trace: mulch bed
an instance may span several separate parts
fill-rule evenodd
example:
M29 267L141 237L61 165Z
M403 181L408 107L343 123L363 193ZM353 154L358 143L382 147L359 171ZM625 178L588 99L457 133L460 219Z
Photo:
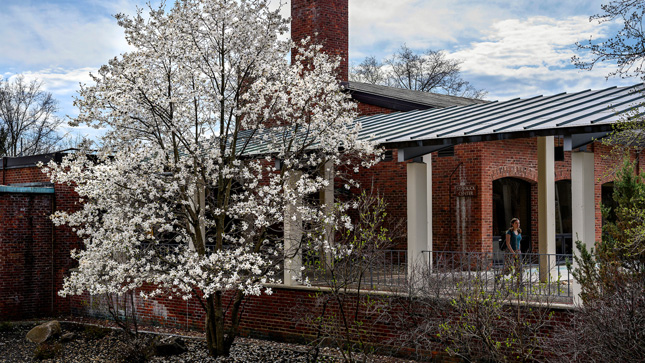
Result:
M64 332L75 332L75 338L68 342L51 342L43 349L47 354L51 349L55 354L54 358L36 359L37 345L25 339L28 331L43 321L14 322L9 325L0 326L0 362L122 362L130 346L119 329L103 329L114 324L110 322L88 319L71 318L60 320ZM159 335L180 335L186 344L187 352L169 357L153 357L150 362L269 362L273 363L288 362L307 362L307 352L309 347L296 344L279 343L270 341L245 338L237 338L228 357L213 358L208 356L205 342L202 333L181 331L172 329L147 327L140 329L148 332L142 334L142 339L150 340ZM373 356L367 361L382 363L395 363L414 362L390 357ZM339 362L337 352L331 349L325 349L323 362Z

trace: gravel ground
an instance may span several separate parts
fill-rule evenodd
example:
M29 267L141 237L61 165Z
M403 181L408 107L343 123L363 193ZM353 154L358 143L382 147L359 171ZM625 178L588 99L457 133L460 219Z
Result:
M12 324L12 328L7 331L0 330L0 362L115 362L122 361L124 355L128 350L128 345L118 330L86 329L84 325L66 323L61 321L63 328L63 333L71 331L77 336L71 341L63 343L55 342L48 344L58 350L54 358L38 360L35 356L36 344L25 340L26 333L37 323L30 323ZM243 338L236 339L230 356L216 359L208 356L205 342L199 333L192 332L190 337L184 335L183 339L186 343L188 351L182 354L170 357L154 357L150 362L224 362L228 363L249 362L269 362L273 363L290 362L306 362L306 346ZM374 357L370 362L387 363L397 363L414 362L390 357ZM333 350L329 349L324 351L325 358L324 362L338 362ZM157 334L176 333L168 329L155 329ZM153 334L145 334L146 339L152 339Z

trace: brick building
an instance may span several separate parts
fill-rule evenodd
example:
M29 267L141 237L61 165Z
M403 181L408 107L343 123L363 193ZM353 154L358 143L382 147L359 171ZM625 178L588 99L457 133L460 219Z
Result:
M592 244L600 235L600 201L610 189L611 176L606 175L613 161L603 158L608 152L607 148L594 140L607 134L618 117L607 107L619 105L619 110L628 110L630 103L641 99L626 88L584 92L495 103L450 96L397 89L348 81L348 0L292 0L292 35L295 40L316 33L325 50L343 58L338 77L358 104L365 137L372 137L387 149L387 159L357 177L366 186L373 187L386 198L391 218L407 221L407 239L401 241L399 247L407 250L408 264L425 256L423 251L435 250L495 252L497 247L494 242L506 227L511 217L520 217L526 237L522 250L546 253L571 253L571 237L577 234L585 243ZM90 314L91 297L59 298L55 292L61 287L64 274L74 266L68 251L81 245L69 227L53 227L47 216L57 210L73 210L80 206L71 186L50 184L36 166L38 161L60 160L62 153L31 157L3 158L0 175L0 319L75 313ZM287 307L293 299L308 299L301 286L276 290L277 318L262 318L262 309L267 309L266 296L249 300L249 314L255 317L255 327L245 326L267 336L299 334L298 328L287 322L290 314ZM202 328L203 313L194 302L159 299L137 302L143 321L190 328Z

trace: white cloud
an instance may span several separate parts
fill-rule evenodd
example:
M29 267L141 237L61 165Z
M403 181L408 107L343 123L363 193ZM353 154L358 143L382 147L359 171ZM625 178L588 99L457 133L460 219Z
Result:
M484 4L465 6L459 2L405 0L392 1L386 0L350 0L350 44L353 58L362 58L369 55L380 57L391 53L402 44L405 43L412 48L443 48L447 44L456 42L464 36L475 36L479 33L479 29L485 28L492 19L500 18L500 14L495 9Z
M470 81L477 87L483 87L489 90L489 98L493 99L553 93L554 88L559 91L581 89L585 87L598 88L607 87L605 77L613 67L609 64L600 64L589 72L579 70L573 67L570 57L581 54L576 49L575 42L586 39L590 36L597 38L606 37L609 24L590 23L587 17L578 16L561 19L538 16L523 20L511 19L495 22L484 40L471 42L468 46L449 54L453 57L463 60L462 67L464 78ZM636 80L611 80L610 84L633 84Z
M91 83L90 71L91 72L97 73L97 68L88 67L66 70L62 68L48 69L37 71L29 71L22 73L24 75L26 80L38 79L43 81L43 87L49 92L57 94L74 94L79 88L79 83Z
M359 61L366 56L372 55L381 58L390 54L403 43L415 49L451 49L455 46L484 36L493 24L506 19L525 19L531 16L546 16L564 18L576 15L588 18L589 15L599 12L602 0L575 1L547 0L538 1L530 0L399 0L395 1L385 0L350 0L350 40L351 56Z
M635 83L639 80L604 79L614 66L610 64L600 64L591 72L582 71L574 68L570 60L574 54L581 55L575 46L575 41L583 41L591 36L601 38L607 35L610 24L589 23L589 16L599 12L603 0L593 0L582 2L572 2L557 0L534 1L530 0L451 0L401 0L396 2L385 0L350 0L350 61L355 64L367 56L373 55L380 59L390 56L403 42L418 52L429 48L447 50L450 56L463 60L462 69L464 78L476 87L488 90L490 100L552 93Z
M567 67L571 65L570 60L575 53L575 42L586 38L587 34L592 35L596 38L604 36L605 27L589 22L585 17L574 17L562 20L544 17L531 17L526 20L512 19L501 21L494 24L489 35L482 41L473 42L467 47L459 51L453 52L454 56L464 60L462 67L464 71L475 71L482 74L507 76L514 75L519 71L534 74L535 70L541 73L551 67Z
M92 13L91 9L45 2L3 6L0 12L0 53L2 57L0 64L4 67L19 68L13 70L20 71L35 66L58 67L74 67L90 65L98 65L128 48L121 30L109 13Z

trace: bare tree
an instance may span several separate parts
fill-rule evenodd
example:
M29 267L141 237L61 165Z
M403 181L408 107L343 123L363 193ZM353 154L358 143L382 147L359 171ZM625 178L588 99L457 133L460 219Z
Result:
M6 142L8 134L4 126L0 125L0 156L7 154L6 145L7 147Z
M602 13L590 16L589 21L597 21L601 23L621 23L623 26L605 40L591 38L584 42L576 42L580 55L572 56L572 61L577 68L590 70L600 63L615 63L616 68L607 74L606 78L617 76L622 78L635 77L645 79L644 69L645 61L645 31L643 27L643 16L645 12L645 3L641 0L611 0L606 4L601 5ZM643 102L639 101L633 104L631 109L621 114L621 122L613 124L613 131L609 136L602 139L603 143L612 148L612 158L617 158L611 172L616 173L623 164L619 161L628 153L633 152L640 153L645 143L643 136ZM641 88L635 88L633 92L642 92Z
M4 133L5 137L0 139L3 143L0 147L0 152L6 156L31 155L40 153L51 152L62 138L57 130L63 121L54 115L57 110L57 102L50 93L42 90L42 82L37 80L29 82L25 80L24 76L20 75L11 80L0 78L0 131L0 137Z
M444 51L437 51L429 49L422 53L416 53L404 44L395 54L381 62L377 61L374 57L368 57L351 71L350 78L355 81L426 92L430 92L481 99L487 94L484 90L477 89L461 78L460 69L461 61L449 58Z
M643 16L645 12L645 3L641 0L613 0L606 4L601 5L602 13L591 16L589 20L604 23L617 21L622 22L622 28L609 38L603 41L591 39L585 42L576 44L579 50L591 53L592 57L589 61L576 55L571 59L578 68L590 70L599 62L616 62L617 68L606 76L609 77L615 76L626 77L643 77L643 68L645 60L645 31L643 27Z
M351 74L352 80L365 83L376 84L385 84L387 81L386 75L383 69L383 64L374 57L370 56L363 60L359 65L353 68Z

